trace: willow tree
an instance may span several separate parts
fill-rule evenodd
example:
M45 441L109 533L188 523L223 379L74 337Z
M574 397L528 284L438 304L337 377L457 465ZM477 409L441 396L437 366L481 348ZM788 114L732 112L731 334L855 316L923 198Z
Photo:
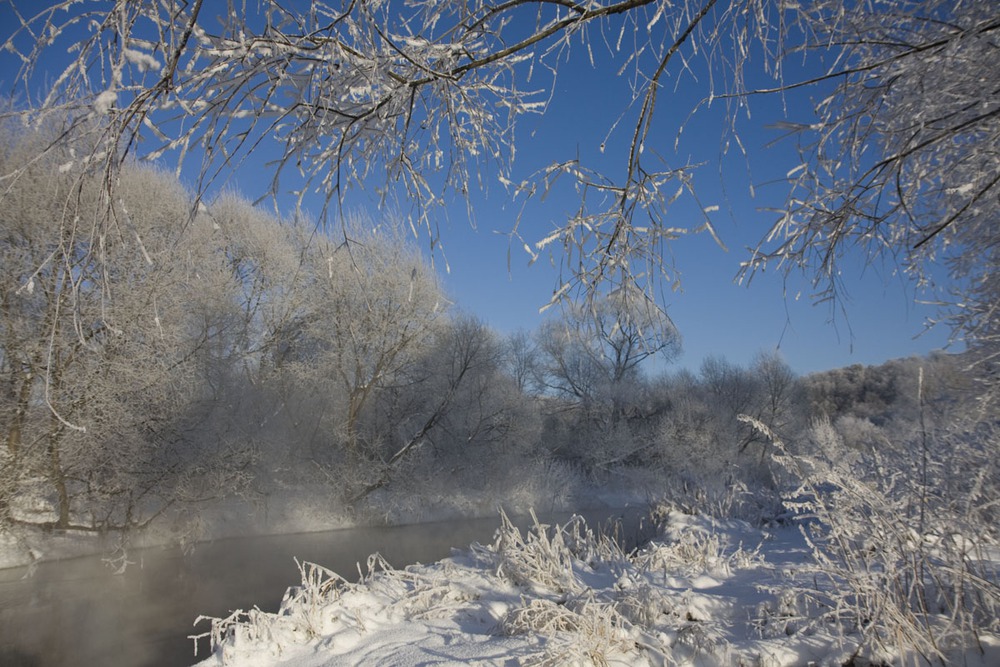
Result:
M692 114L723 104L723 146L742 147L739 120L757 96L812 91L817 101L803 118L786 118L802 142L802 162L789 166L790 193L776 224L745 265L746 276L775 263L785 270L804 265L835 296L839 259L855 245L870 257L889 256L921 286L934 278L933 265L946 264L947 285L960 291L947 308L957 332L976 342L996 340L996 216L998 207L1000 99L994 76L1000 65L998 9L994 0L815 0L699 0L486 1L420 0L399 4L382 0L205 3L201 0L58 0L42 3L11 1L3 51L21 59L15 80L35 100L41 65L59 72L27 119L51 110L97 126L102 142L91 158L103 164L109 193L126 154L200 161L200 189L266 146L274 191L318 192L328 204L342 205L352 185L377 186L387 197L411 203L414 216L436 241L435 206L451 196L466 197L492 179L528 201L563 183L575 188L581 204L547 236L522 239L532 257L551 250L566 270L555 297L637 285L648 292L675 275L668 244L685 233L714 233L712 210L698 205L690 163L652 128L670 91L664 84L696 71L705 85ZM545 112L558 90L554 80L576 58L615 67L632 83L602 144L610 153L598 166L564 154L533 176L522 177L514 167L520 117ZM67 219L64 226L89 225L104 238L112 221L107 217L85 223ZM676 215L678 197L692 198L695 214ZM753 89L763 76L773 83Z
M314 233L312 226L301 224L293 229L301 262L294 282L278 302L296 304L275 332L277 343L269 361L285 389L284 409L294 412L293 421L308 424L314 432L336 437L326 445L325 457L347 453L353 464L376 455L379 443L366 442L361 424L379 392L397 383L430 344L447 305L431 268L397 225L358 217L345 222L346 240L340 242Z
M196 436L217 404L211 397L212 368L223 354L227 363L244 356L245 303L225 255L223 238L204 218L191 219L191 197L172 175L132 164L121 171L113 214L116 223L114 243L71 231L61 223L67 213L84 222L102 214L104 192L100 177L75 158L86 154L88 143L80 141L45 151L63 128L52 126L47 133L16 133L7 123L0 134L0 170L9 174L0 215L0 496L0 519L90 530L126 529L144 523L176 502L235 489L239 466L249 458L242 445L222 437Z

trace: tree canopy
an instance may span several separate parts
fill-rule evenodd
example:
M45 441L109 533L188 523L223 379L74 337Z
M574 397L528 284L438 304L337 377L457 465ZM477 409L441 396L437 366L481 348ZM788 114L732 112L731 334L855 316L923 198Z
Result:
M886 258L921 286L935 287L958 337L996 348L997 193L1000 188L1000 93L994 79L1000 64L1000 13L992 0L820 0L803 4L779 0L709 0L679 3L646 0L455 2L448 0L281 3L271 0L227 4L142 0L53 1L42 5L13 1L9 7L15 18L2 46L22 63L15 80L33 100L36 67L54 58L65 67L32 108L12 111L32 123L49 111L86 125L101 139L88 162L103 171L110 199L125 155L200 161L199 190L273 141L279 146L269 160L273 191L318 192L329 205L342 206L351 186L375 187L388 201L403 202L436 241L435 206L451 197L465 197L493 176L513 197L540 198L558 180L571 182L581 198L579 208L547 236L521 239L533 257L550 250L566 269L554 298L636 287L651 294L672 270L669 242L688 232L714 232L710 207L690 219L677 219L670 204L681 194L694 194L690 165L665 146L651 144L651 125L662 109L667 79L695 70L706 74L702 98L691 105L693 115L714 104L726 105L728 122L722 129L741 148L738 117L756 97L809 89L817 93L810 120L785 123L801 147L801 161L789 166L787 199L773 227L742 265L745 279L772 265L786 272L801 267L816 279L822 298L836 298L841 259L856 248L871 259ZM610 61L631 79L631 92L606 140L628 146L618 166L597 168L571 156L554 156L550 165L527 179L516 175L517 122L526 114L544 113L558 91L553 81L572 58ZM97 236L107 237L111 215L92 223ZM946 266L947 284L936 285L939 265Z

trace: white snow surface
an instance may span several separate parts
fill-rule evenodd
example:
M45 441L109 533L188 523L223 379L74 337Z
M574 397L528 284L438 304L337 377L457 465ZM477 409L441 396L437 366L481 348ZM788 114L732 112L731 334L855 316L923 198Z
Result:
M724 521L672 511L660 539L629 555L589 532L580 520L556 529L539 525L525 536L505 522L492 546L475 545L437 563L392 570L375 555L368 562L368 574L354 584L319 566L300 564L304 584L289 589L278 613L236 612L227 619L200 620L200 630L211 636L214 653L198 667L229 665L244 667L328 667L350 665L774 665L841 665L857 644L809 622L797 613L787 591L806 568L811 555L799 530L787 527L762 532L741 521ZM962 656L968 665L1000 664L1000 641L986 636L984 651Z

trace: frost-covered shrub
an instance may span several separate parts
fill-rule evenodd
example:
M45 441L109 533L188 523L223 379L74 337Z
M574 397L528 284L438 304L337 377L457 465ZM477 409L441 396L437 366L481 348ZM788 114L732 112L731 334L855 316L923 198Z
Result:
M688 405L680 407L664 416L660 422L658 437L657 462L666 470L681 479L689 479L696 482L725 475L731 469L733 453L724 451L709 427L710 421L697 407Z
M666 473L654 493L649 494L652 506L672 507L692 515L702 515L719 519L732 519L744 521L756 526L776 523L785 519L786 509L783 505L781 493L769 487L752 487L733 474L729 474L716 478L689 474L682 478Z
M604 420L598 419L589 423L578 435L578 440L573 446L573 460L596 482L602 481L611 470L630 461L641 460L642 454L647 448L642 435L634 432L630 424L625 420Z
M521 459L501 461L492 477L496 486L490 486L491 495L495 501L493 507L500 505L515 514L526 514L532 509L552 511L572 509L582 496L585 483L584 475L577 467L567 462L545 458L535 458L527 460Z
M779 441L777 461L800 480L794 497L799 510L812 519L802 526L816 562L811 566L815 584L798 590L803 604L819 611L809 619L814 628L833 623L854 647L853 656L876 660L890 660L911 654L929 661L947 661L949 652L976 646L982 632L997 632L1000 615L1000 582L990 555L997 543L995 524L991 524L999 488L995 453L1000 445L995 429L985 428L982 433L943 434L936 438L928 434L904 447L889 447L854 456L838 456L839 437L826 421L814 424L813 435L831 450L807 456L790 456Z
M762 539L760 532L751 528L750 524L741 520L713 518L698 518L668 503L659 503L652 508L651 518L659 524L659 537L635 555L633 561L639 568L645 570L694 574L704 573L725 576L738 569L747 569L760 564L759 550Z
M653 511L653 518L661 523L661 534L637 551L627 553L585 529L579 520L557 528L537 526L524 537L511 526L505 525L491 551L499 574L522 589L522 604L511 609L502 625L507 633L528 634L543 639L538 659L544 664L607 664L619 658L632 665L636 652L652 664L730 664L736 659L751 659L757 650L744 645L744 653L738 654L727 602L704 593L737 575L767 568L759 551L765 535L743 521L725 521L688 514L664 504ZM612 580L614 586L596 587L594 582Z
M841 434L828 417L820 417L813 420L798 446L794 449L794 454L805 458L799 462L804 464L806 460L820 459L852 462L856 460L858 456L857 450L849 448ZM790 486L795 486L801 481L799 475L782 465L782 470L787 473L787 480ZM779 449L786 447L782 442Z
M512 635L529 634L548 638L544 651L532 664L556 667L560 665L577 664L608 665L610 658L626 654L635 649L635 635L621 623L621 616L614 606L600 603L592 596L585 596L566 603L561 603L544 598L531 599L525 605L512 610L504 620L503 625L506 632Z
M563 526L550 527L540 523L532 511L534 526L524 537L501 510L501 524L494 546L497 574L522 587L540 587L561 594L578 594L588 588L573 569L574 561L592 562L609 558L620 554L620 550L614 542L606 538L596 538L581 517L576 517Z
M861 451L869 451L880 446L886 441L886 437L882 429L874 424L870 420L850 415L842 415L835 420L833 427L845 446L851 449Z

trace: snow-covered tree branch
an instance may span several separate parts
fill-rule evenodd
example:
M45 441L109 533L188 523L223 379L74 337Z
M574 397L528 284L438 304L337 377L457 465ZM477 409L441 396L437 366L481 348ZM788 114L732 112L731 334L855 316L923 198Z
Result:
M21 62L15 81L27 100L38 97L40 63L61 72L45 87L38 108L17 110L29 121L54 112L100 136L89 163L102 166L110 201L126 154L199 164L198 190L203 192L247 160L266 163L274 194L318 195L329 213L343 205L351 187L364 187L408 211L438 246L437 205L499 183L509 196L530 206L555 187L576 189L580 206L545 234L512 218L510 236L534 258L549 252L565 269L552 299L637 287L655 297L661 282L677 280L670 244L687 233L714 232L712 206L702 205L692 178L695 163L653 140L653 124L663 113L666 80L704 80L701 103L671 114L670 122L682 132L685 114L698 115L714 104L725 107L723 154L732 146L745 153L739 120L758 95L785 95L805 88L819 96L804 120L789 116L786 125L801 138L801 164L789 166L790 194L774 226L743 266L746 279L768 266L803 267L815 274L821 297L837 297L839 258L855 245L870 258L889 258L922 286L939 286L955 333L976 344L995 339L995 224L1000 173L997 151L1000 99L993 75L1000 63L998 11L991 0L881 0L793 3L782 0L739 0L672 3L657 0L456 2L450 0L317 2L294 6L269 0L221 5L177 0L53 2L41 9L11 2L15 22L1 45ZM631 83L604 141L609 157L598 164L570 155L553 155L549 165L525 178L517 170L518 120L526 114L545 113L558 91L555 81L570 57L614 68ZM106 238L111 219L94 220L94 234ZM675 207L680 197L694 206Z
M84 122L100 119L101 149L109 190L124 153L133 152L152 159L200 160L200 188L207 188L227 170L245 161L267 141L277 140L281 148L268 158L275 191L318 192L328 204L341 204L350 185L366 185L413 204L417 219L436 237L433 209L449 192L460 197L488 186L489 173L513 194L536 195L558 176L571 178L590 200L553 236L528 240L530 253L544 252L558 239L565 248L567 266L584 263L569 282L590 290L606 282L621 285L640 280L645 268L660 266L664 242L693 229L712 229L709 218L673 223L666 212L672 200L691 189L686 165L649 157L647 142L662 78L671 66L741 21L737 8L717 9L715 0L696 6L671 6L651 0L579 3L514 2L469 4L440 1L401 5L376 1L341 3L314 2L298 10L270 1L240 7L230 3L220 15L199 3L117 2L59 3L31 14L15 9L19 25L2 45L21 59L19 78L28 99L35 97L32 79L39 62L50 62L57 44L73 49L39 107ZM534 178L514 179L517 118L546 109L561 62L579 48L593 62L625 48L621 70L634 69L631 99L622 99L621 109L639 108L633 130L621 133L630 146L618 175L559 159ZM754 19L755 29L741 29L741 42L767 25ZM757 16L764 7L754 0L746 5Z
M816 105L817 120L809 125L788 125L801 142L801 163L788 173L792 189L779 219L743 269L747 278L771 264L787 271L799 266L813 277L822 299L840 297L839 279L843 257L859 248L870 263L883 261L941 299L944 313L956 337L984 351L987 364L999 348L997 303L1000 299L996 281L1000 232L996 223L1000 197L1000 93L995 73L1000 67L1000 12L994 2L972 0L968 2L876 0L839 12L840 2L811 3L808 15L818 42L836 49L837 65L826 75L837 82L834 90Z

